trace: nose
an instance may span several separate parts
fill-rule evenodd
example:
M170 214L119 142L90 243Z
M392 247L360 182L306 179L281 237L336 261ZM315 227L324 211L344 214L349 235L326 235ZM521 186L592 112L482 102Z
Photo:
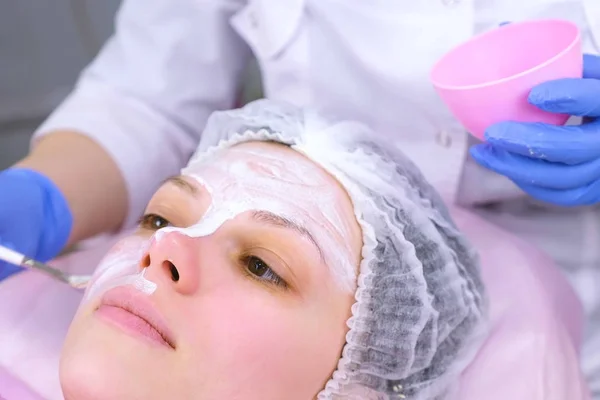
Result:
M140 268L147 268L146 276L149 280L153 281L159 285L168 285L177 291L183 294L191 294L197 290L199 282L199 274L197 253L194 249L195 245L194 241L197 239L186 236L178 232L168 232L157 239L156 236L152 239L150 246L140 259Z

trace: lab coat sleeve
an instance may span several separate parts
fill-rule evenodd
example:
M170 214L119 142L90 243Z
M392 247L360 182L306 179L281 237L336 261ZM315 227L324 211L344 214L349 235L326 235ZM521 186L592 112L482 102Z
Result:
M242 74L251 54L247 46L230 25L230 18L244 6L243 0L125 0L116 17L114 34L95 59L82 73L74 90L35 133L33 142L53 131L64 129L79 131L99 143L116 162L125 179L129 196L129 213L124 227L133 225L162 180L179 172L195 149L208 116L215 110L233 107Z

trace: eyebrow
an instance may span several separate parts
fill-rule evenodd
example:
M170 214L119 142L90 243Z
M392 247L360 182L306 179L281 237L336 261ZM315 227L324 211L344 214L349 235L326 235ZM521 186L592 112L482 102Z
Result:
M268 211L260 210L252 211L251 218L257 222L286 229L295 231L310 241L316 248L322 261L325 262L324 252L309 230L303 227L291 220ZM194 196L198 196L198 188L180 175L167 178L162 184L172 184Z
M324 254L322 249L317 242L312 234L305 228L299 225L293 221L268 211L258 210L260 211L252 211L251 218L257 222L262 223L295 231L310 241L315 246L319 253L321 259L324 263Z
M170 183L176 186L194 196L198 195L198 188L194 185L192 184L180 175L176 176L173 176L166 179L163 183L164 184Z

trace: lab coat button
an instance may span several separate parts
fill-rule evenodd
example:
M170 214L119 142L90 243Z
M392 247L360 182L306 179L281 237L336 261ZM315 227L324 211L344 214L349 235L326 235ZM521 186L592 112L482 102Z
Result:
M452 138L448 132L444 130L440 130L436 135L435 139L437 144L442 147L449 148L451 147L452 143Z
M249 20L250 24L253 29L257 29L259 25L258 19L254 13L249 13Z

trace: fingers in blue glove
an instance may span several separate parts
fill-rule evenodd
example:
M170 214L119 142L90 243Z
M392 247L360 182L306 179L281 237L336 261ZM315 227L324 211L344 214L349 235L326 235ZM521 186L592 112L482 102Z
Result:
M588 54L583 55L583 78L594 79L600 79L600 56Z
M471 153L474 159L484 166L511 179L523 190L539 200L566 206L594 204L600 200L600 56L584 55L583 79L562 79L546 82L535 87L529 94L528 101L542 110L550 112L584 117L584 122L590 118L593 122L577 126L556 126L539 123L502 122L489 127L485 134L487 143L472 148Z
M583 206L597 204L600 199L599 198L598 193L600 193L600 181L595 181L588 185L581 187L568 190L559 190L540 187L519 182L515 182L522 190L537 199L546 202L557 205L569 207L576 206Z
M557 126L539 123L500 122L488 128L485 134L486 142L497 148L531 158L572 165L586 163L600 158L600 122L594 122L578 126Z
M600 92L600 56L595 55L585 54L583 57L583 78L568 78L549 81L538 85L532 89L528 97L530 103L546 111L579 116L596 117L600 117L600 99L598 95Z
M578 164L588 162L600 157L600 123L585 124L581 126L556 126L538 123L527 123L503 122L489 127L485 135L487 142L505 150L528 157L567 164ZM584 66L588 79L561 79L543 83L535 87L529 94L529 102L543 110L550 112L594 118L600 117L600 80L592 79L600 76L600 57L587 55L584 58Z
M600 80L594 79L567 78L545 82L534 87L529 94L528 101L539 108L548 112L578 116L595 117L600 117Z
M9 277L24 270L22 267L15 266L11 264L6 263L2 261L0 261L0 282Z
M561 190L577 188L593 183L600 177L600 158L586 163L575 165L567 165L549 162L512 153L503 149L495 147L489 144L481 144L471 147L470 152L473 158L480 164L489 169L507 177L516 182L520 182L527 185L534 185L544 188Z

